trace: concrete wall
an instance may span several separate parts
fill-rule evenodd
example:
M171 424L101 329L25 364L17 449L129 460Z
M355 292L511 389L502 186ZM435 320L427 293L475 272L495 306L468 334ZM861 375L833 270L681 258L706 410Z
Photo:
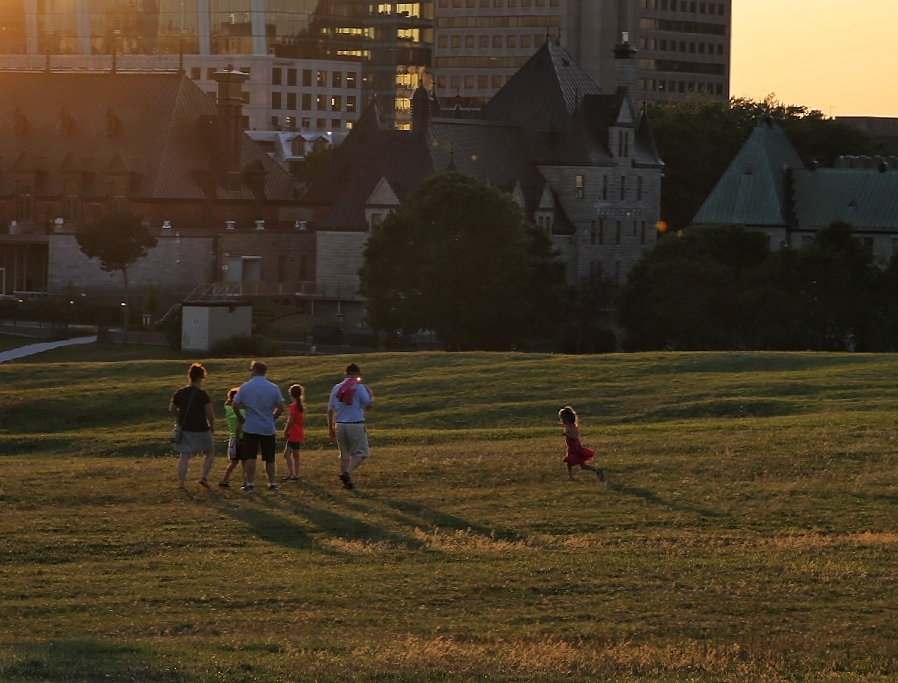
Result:
M152 281L158 292L187 295L198 283L211 281L214 262L213 240L209 237L187 237L165 236L158 239L157 246L128 268L129 282L132 294L141 294ZM121 291L123 286L122 274L118 271L110 273L101 271L99 259L88 259L79 248L74 235L54 235L49 238L48 261L48 286L51 294L63 294L70 282L81 292L108 294Z
M318 231L317 236L317 273L316 282L318 295L330 298L339 295L348 299L357 295L359 284L358 270L364 265L364 251L368 238L368 232L354 232Z
M218 342L236 336L249 337L252 332L252 309L251 305L217 306L190 305L182 308L182 349L188 351L208 352L212 346Z

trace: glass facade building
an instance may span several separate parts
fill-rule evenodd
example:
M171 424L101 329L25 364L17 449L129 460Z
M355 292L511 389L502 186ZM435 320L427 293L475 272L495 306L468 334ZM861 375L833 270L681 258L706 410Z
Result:
M280 59L347 60L362 62L362 90L364 95L378 94L381 108L402 127L408 122L410 94L420 81L429 86L433 38L433 0L410 2L372 2L368 0L0 0L0 54L47 55L161 55L182 53L186 55L272 55Z

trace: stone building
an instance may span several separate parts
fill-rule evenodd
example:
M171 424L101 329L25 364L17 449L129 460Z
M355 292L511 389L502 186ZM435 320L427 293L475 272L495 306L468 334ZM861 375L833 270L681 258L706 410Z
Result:
M760 121L695 217L695 224L741 225L763 232L771 248L797 248L811 243L818 231L835 221L843 221L852 225L856 235L873 255L878 265L885 266L898 250L898 174L894 159L843 158L836 168L818 168L816 164L807 166L802 161L779 124L770 118Z
M240 269L239 278L276 281L287 272L299 274L305 257L307 278L314 282L314 240L294 230L298 220L291 177L243 133L241 84L246 75L231 70L217 73L219 88L216 105L184 74L0 73L0 295L20 297L62 293L70 283L81 291L108 292L111 286L118 288L120 275L101 272L98 262L89 260L79 251L75 234L85 226L110 212L127 211L140 215L158 238L158 246L128 271L137 290L152 281L158 290L182 295L198 284L226 278L230 268ZM274 234L279 228L292 237L288 240Z
M303 200L316 219L318 291L340 292L341 307L362 305L355 295L366 239L424 178L441 171L454 170L478 177L513 195L531 221L546 230L567 270L567 280L573 284L591 275L621 282L629 270L656 241L662 163L656 151L648 118L637 110L631 98L636 77L635 49L624 43L615 48L619 85L613 94L603 94L565 49L553 42L544 44L480 112L463 112L457 107L444 109L436 97L420 86L413 96L411 131L391 130L373 101Z

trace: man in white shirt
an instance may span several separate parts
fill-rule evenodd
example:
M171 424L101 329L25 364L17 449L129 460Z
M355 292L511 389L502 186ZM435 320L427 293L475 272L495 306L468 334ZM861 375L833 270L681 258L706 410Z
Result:
M241 385L233 400L233 408L239 416L241 411L245 411L245 416L242 420L242 457L246 483L241 489L248 492L253 492L257 456L260 450L265 465L269 483L269 490L275 492L279 490L275 482L275 421L284 410L284 400L280 389L274 384L266 379L267 365L260 361L253 361L250 368L251 379Z

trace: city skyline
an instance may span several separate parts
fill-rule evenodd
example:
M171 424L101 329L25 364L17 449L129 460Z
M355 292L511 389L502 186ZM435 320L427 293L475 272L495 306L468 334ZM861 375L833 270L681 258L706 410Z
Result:
M893 85L894 74L898 71L898 57L891 48L892 34L898 22L898 3L889 0L733 0L733 21L731 95L762 99L771 92L782 102L820 110L827 116L898 116L898 96Z

